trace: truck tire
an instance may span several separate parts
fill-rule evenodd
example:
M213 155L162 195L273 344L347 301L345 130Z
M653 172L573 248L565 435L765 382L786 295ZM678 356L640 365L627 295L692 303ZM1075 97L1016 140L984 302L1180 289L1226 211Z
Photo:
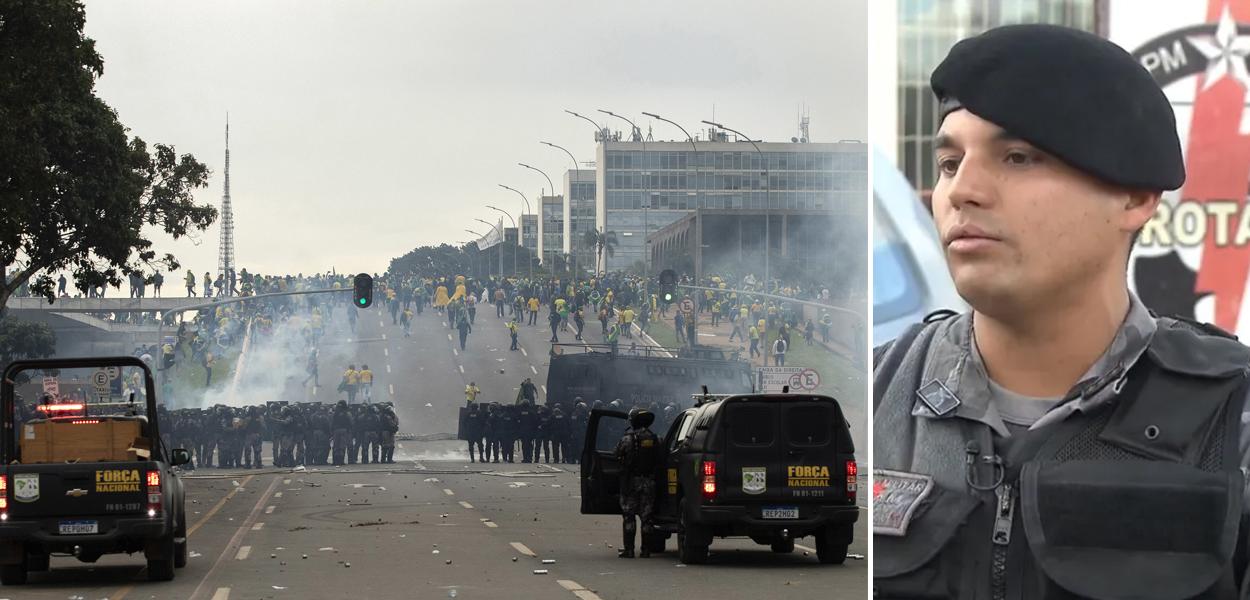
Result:
M27 581L27 570L28 560L24 553L22 562L18 564L12 564L0 565L0 584L7 585L24 585Z
M656 554L665 552L667 535L662 533L642 534L642 536L642 547L646 549L649 553Z
M188 562L189 556L189 551L185 519L185 515L179 518L179 524L175 531L174 554L174 568L184 568Z
M173 536L165 537L159 542L161 549L158 557L148 559L147 563L148 581L169 581L174 578L175 566L175 552Z
M843 564L847 558L848 548L848 544L844 543L835 543L834 539L835 535L834 528L830 527L823 532L816 534L816 546L818 559L821 564Z
M774 553L785 554L792 553L795 548L795 543L793 539L789 539L785 540L771 542L771 548Z
M47 572L50 568L50 555L45 553L30 553L27 557L27 570L30 572Z
M680 523L678 531L678 542L679 560L684 564L703 564L707 562L710 542L707 541L709 537L704 529L690 522L687 515L685 498L679 504L679 515Z

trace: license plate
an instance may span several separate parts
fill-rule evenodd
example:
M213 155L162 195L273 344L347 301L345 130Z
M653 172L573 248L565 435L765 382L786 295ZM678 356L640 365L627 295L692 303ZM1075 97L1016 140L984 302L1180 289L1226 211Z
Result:
M72 521L61 521L59 524L59 534L64 535L72 535L95 534L99 534L98 521L94 520L76 520Z
M767 519L799 519L799 511L798 507L764 507L762 510L762 518Z

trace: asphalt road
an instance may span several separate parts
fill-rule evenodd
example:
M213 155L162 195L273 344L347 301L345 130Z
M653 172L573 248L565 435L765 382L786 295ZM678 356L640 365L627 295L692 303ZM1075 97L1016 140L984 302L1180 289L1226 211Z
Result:
M709 565L684 567L676 558L671 538L668 551L648 559L622 560L614 556L620 539L619 517L579 515L579 489L576 465L469 464L462 442L404 442L396 452L397 465L369 465L301 471L267 469L242 472L202 469L187 476L191 560L172 583L147 583L141 556L106 556L93 566L54 556L51 572L32 574L26 587L0 589L0 599L192 598L198 600L250 598L549 598L614 599L672 597L743 598L867 598L867 561L853 558L838 567L817 564L812 538L800 539L793 554L777 554L746 539L715 540ZM483 309L463 353L453 332L429 310L418 319L409 338L380 310L361 311L356 334L347 332L341 319L331 324L322 358L322 388L308 394L317 400L334 401L338 370L348 361L367 362L376 374L374 400L394 399L404 432L419 434L455 433L456 410L463 402L463 386L472 379L484 390L478 401L512 402L522 377L530 377L540 386L545 383L550 330L544 326L522 327L520 352L509 352L507 331L491 309ZM850 553L867 554L866 514L857 526ZM597 341L597 329L587 328L591 341Z

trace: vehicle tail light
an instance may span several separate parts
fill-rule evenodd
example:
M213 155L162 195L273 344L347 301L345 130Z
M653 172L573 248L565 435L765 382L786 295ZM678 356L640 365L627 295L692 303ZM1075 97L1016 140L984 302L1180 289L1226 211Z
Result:
M161 477L159 471L148 471L146 474L146 492L148 497L147 506L147 512L149 517L153 517L161 512L161 503L162 499L161 486Z
M7 475L0 475L0 521L6 521L8 516L7 514L8 504L8 494Z
M72 424L99 424L101 421L98 419L76 419L69 422Z
M76 403L72 404L58 404L38 405L37 410L47 413L48 412L76 411L83 410L84 405L80 403Z
M855 502L857 493L857 464L855 460L846 460L846 497L848 502Z
M704 500L714 500L717 494L716 471L716 461L704 461L702 464L702 496Z

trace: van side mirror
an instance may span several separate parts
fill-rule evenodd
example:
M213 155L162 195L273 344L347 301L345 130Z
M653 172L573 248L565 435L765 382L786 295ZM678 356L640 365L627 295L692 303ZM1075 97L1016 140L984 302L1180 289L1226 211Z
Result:
M189 451L185 449L178 448L172 450L171 462L171 466L178 466L190 463L191 461L191 457Z

